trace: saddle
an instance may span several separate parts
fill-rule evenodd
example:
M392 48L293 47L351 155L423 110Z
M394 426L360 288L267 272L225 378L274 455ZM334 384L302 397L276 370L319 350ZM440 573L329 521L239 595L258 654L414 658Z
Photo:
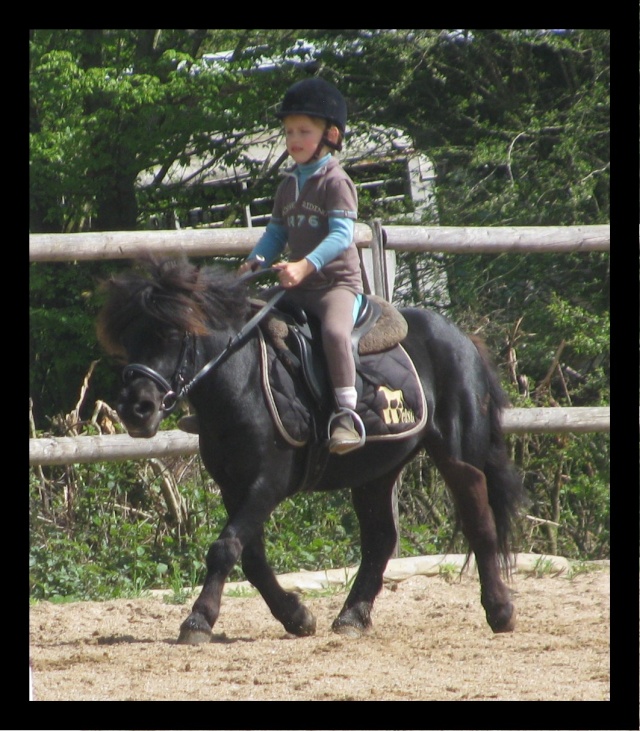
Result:
M265 319L261 327L281 357L289 362L291 366L297 368L317 406L324 410L331 401L331 389L324 354L322 349L319 323L294 302L284 297L269 317ZM408 327L405 319L399 311L384 299L373 295L363 295L351 336L353 353L357 371L363 371L361 356L386 351L398 345L407 335Z
M329 415L335 408L326 362L322 347L319 322L283 297L275 308L260 322L259 331L263 392L274 423L282 438L293 447L307 447L307 460L301 489L311 489L321 477L329 456L327 427ZM364 297L352 332L352 343L356 368L357 412L364 424L367 442L404 439L420 431L427 421L427 405L423 389L414 365L401 343L408 333L408 325L401 312L381 298L370 295ZM254 306L261 307L263 303L254 301Z

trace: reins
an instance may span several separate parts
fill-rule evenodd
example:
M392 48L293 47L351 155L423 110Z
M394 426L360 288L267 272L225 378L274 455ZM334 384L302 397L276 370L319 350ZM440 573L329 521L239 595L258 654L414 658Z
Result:
M250 333L269 312L270 312L285 293L285 289L279 289L271 298L241 329L229 342L223 351L217 356L210 361L183 387L181 392L178 396L179 398L186 397L194 386L207 374L226 360L232 353L243 345L247 340Z
M266 303L229 341L226 347L197 372L190 381L185 382L182 371L188 348L188 344L193 337L191 333L185 333L177 367L171 383L155 370L145 365L136 363L127 365L123 370L122 378L126 385L136 376L147 377L166 392L161 403L162 411L169 413L174 409L180 399L186 398L191 391L201 380L205 376L225 361L237 350L246 343L250 334L255 328L275 306L285 293L285 289L277 287L275 293ZM240 277L238 281L246 281L274 271L271 267L255 271L250 271Z

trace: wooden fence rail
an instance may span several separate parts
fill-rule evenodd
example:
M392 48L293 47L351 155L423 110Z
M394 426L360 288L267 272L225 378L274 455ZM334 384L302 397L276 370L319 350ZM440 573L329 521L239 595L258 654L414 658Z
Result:
M244 256L251 250L263 232L264 228L222 228L145 231L103 232L64 234L31 234L29 238L30 251L29 255L32 262L83 260L134 259L151 251L158 256L172 256L183 254L192 257L218 255ZM608 251L610 246L610 225L539 227L433 227L392 225L383 227L386 235L386 248L398 251L465 253L538 252ZM359 222L356 226L355 239L358 247L369 247L373 237L372 228Z
M195 454L198 450L198 437L175 430L160 432L150 439L135 439L126 434L51 438L31 438L29 442L29 461L31 466L59 465L77 463L106 462ZM544 408L508 409L503 412L503 427L506 433L550 433L568 432L577 433L603 431L608 432L610 427L609 407L575 407L571 408Z

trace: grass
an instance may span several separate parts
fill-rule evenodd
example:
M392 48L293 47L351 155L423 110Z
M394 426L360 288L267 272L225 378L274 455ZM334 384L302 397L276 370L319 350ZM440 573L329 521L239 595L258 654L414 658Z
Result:
M533 567L531 574L534 578L540 578L558 573L551 559L541 555L536 561Z
M255 588L251 587L242 586L238 586L228 590L225 594L225 596L236 598L248 598L258 596L258 592Z
M600 564L589 561L575 561L571 563L568 577L571 581L578 576L585 574L593 573L604 570L606 567Z
M452 583L458 579L459 579L461 571L459 566L453 563L442 563L439 567L438 575L442 578L448 583Z

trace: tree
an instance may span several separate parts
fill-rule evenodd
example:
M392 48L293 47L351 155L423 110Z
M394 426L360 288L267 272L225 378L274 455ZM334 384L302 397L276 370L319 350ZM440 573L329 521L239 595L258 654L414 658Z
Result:
M257 66L265 45L256 45L261 33L253 30L32 30L30 67L31 231L128 230L138 227L140 202L162 206L162 199L154 198L173 163L208 157L208 165L231 164L239 158L253 130L264 127L265 110L275 105L291 78L292 66L285 66L266 84L258 83L249 70ZM269 52L276 56L292 43L290 31L269 31ZM201 56L206 51L230 51L220 63L206 63ZM138 182L141 172L153 169L156 173L146 188ZM179 189L170 194L182 195Z
M186 210L198 204L193 190L186 186L162 186L173 162L206 159L208 165L231 164L242 154L243 141L256 126L263 126L264 109L276 101L287 81L265 87L255 84L245 72L256 61L255 31L89 29L85 30L35 30L31 32L30 77L30 232L64 232L135 229L147 216L175 207ZM121 265L111 262L91 265L38 264L31 269L31 389L37 423L70 406L91 360L99 357L92 328L97 307L95 290L99 280ZM236 49L229 62L207 69L197 59L205 51ZM288 46L287 32L273 32L273 45ZM155 171L147 187L139 186L139 175L146 170ZM94 378L113 385L107 369L98 368ZM190 200L182 206L181 197Z

